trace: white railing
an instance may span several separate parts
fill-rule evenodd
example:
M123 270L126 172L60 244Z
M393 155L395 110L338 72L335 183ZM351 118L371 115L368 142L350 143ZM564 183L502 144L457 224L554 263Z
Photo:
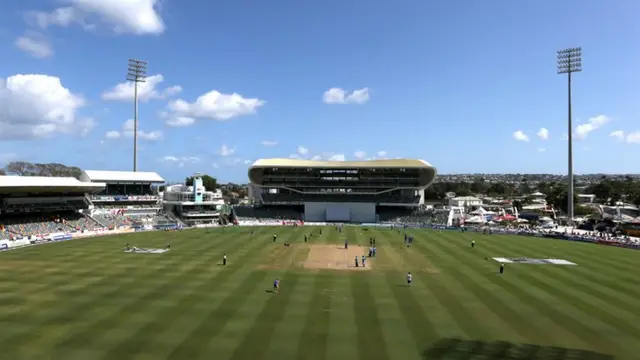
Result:
M94 201L106 201L110 202L125 201L158 201L160 198L156 195L149 195L127 196L112 196L98 195L94 195L90 198Z

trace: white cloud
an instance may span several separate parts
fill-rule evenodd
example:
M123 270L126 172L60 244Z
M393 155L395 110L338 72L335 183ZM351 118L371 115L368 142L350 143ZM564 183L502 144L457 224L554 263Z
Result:
M546 149L544 148L538 148L538 152L546 152Z
M181 99L170 102L168 106L169 112L165 113L167 124L171 125L173 119L177 117L183 117L193 119L192 124L197 119L205 119L222 121L231 119L237 117L254 114L267 102L257 98L246 98L241 95L236 93L230 94L224 94L214 90L199 96L193 104Z
M233 155L236 151L235 148L231 148L224 144L223 144L220 149L219 152L220 155L225 157Z
M387 156L388 155L387 151L385 151L381 150L383 151L378 151L376 155L377 155L378 159L379 158L385 159Z
M346 161L346 156L343 154L334 153L330 152L324 152L324 153L313 155L310 159L314 161L323 161L321 160L330 161Z
M166 99L181 92L182 88L176 85L160 90L159 86L164 80L164 76L160 74L156 74L146 78L146 81L142 83L138 83L138 99L143 102L153 99ZM134 82L123 82L116 85L107 91L103 92L102 97L103 100L112 101L133 101L134 97Z
M346 158L344 154L334 154L330 156L329 156L328 160L331 161L346 161Z
M634 131L636 132L629 133L626 138L626 141L629 143L640 143L640 131Z
M512 136L515 140L519 141L523 141L525 142L529 141L529 137L522 131L520 130L516 130L518 131L513 132Z
M29 33L24 35L17 38L14 44L20 49L24 51L37 58L45 58L53 55L53 51L51 46L49 42L42 36L36 33Z
M118 131L113 130L109 131L105 134L105 138L111 140L115 139L119 139L121 137L121 133Z
M278 141L275 141L265 140L261 142L262 145L267 147L276 146L278 143Z
M180 167L184 167L187 164L194 164L199 162L201 160L197 157L180 157L168 155L169 156L164 156L163 158L159 159L159 161L166 164L173 165Z
M303 146L298 146L295 153L289 155L289 158L294 159L309 159L315 161L320 161L324 160L329 161L345 161L347 157L343 154L339 154L331 152L325 152L311 156L309 149Z
M192 125L196 122L194 118L179 116L177 117L166 117L165 124L171 127L184 127ZM163 117L162 114L161 117Z
M340 88L332 88L326 91L323 95L323 101L328 104L362 104L366 103L369 99L369 89L365 87L361 89L355 90L351 92L346 91Z
M140 125L138 122L138 130L137 134L139 139L152 141L161 140L163 136L162 131L156 130L149 132L144 131L140 129ZM128 119L124 124L122 130L123 134L127 137L133 137L134 133L134 119Z
M105 133L105 139L112 140L119 139L123 137L133 138L134 134L135 124L134 119L130 119L125 121L121 129L122 130L111 130ZM140 129L140 125L138 122L138 131L137 133L138 139L150 141L155 141L163 139L163 132L159 130L148 132Z
M306 148L302 146L298 146L296 150L296 153L301 156L304 157L309 154L309 149Z
M57 77L46 75L28 74L24 75L18 74L4 79L0 77L0 139L14 140L51 137L54 133L71 133L86 135L95 125L95 121L91 118L78 118L77 111L85 105L85 100L79 95L73 93L62 85L61 80Z
M356 151L354 154L354 156L358 159L362 159L366 158L366 153L363 151Z
M616 130L618 131L614 131L609 134L610 137L613 137L619 140L624 140L625 134L623 130Z
M73 24L81 25L86 29L94 29L97 23L103 24L116 33L129 33L138 35L153 34L160 34L164 32L165 26L159 14L159 8L162 0L63 0L68 6L58 8L51 12L32 12L30 16L41 29L53 26L67 27Z
M244 160L244 164L247 165L252 163L252 161L250 160Z
M540 139L545 140L547 140L549 137L549 133L548 129L544 128L542 128L538 131L537 135Z
M220 166L216 163L212 163L212 167L215 169L218 169L219 167Z
M594 117L589 118L587 122L579 125L575 129L575 137L579 140L585 139L589 133L596 130L600 128L611 121L611 118L605 115L598 115Z

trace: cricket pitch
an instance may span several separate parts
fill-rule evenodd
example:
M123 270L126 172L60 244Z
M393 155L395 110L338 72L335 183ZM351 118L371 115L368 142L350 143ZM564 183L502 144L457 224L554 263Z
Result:
M343 246L335 245L326 245L310 245L308 255L303 264L304 269L320 270L318 269L351 270L371 270L373 263L369 257L367 259L365 268L362 266L361 257L363 255L367 256L367 248L359 246L351 246L345 250ZM355 259L356 255L358 258L359 267L355 267Z

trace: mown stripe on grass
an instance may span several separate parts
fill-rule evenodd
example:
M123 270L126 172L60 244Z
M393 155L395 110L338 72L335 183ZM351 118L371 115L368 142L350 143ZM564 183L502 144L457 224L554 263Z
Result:
M524 303L535 309L537 313L544 311L548 314L557 312L554 308L540 302L549 302L549 296L539 292L535 293L534 297L529 298L529 301L524 301L524 294L529 294L525 291L530 290L529 283L525 281L518 281L520 278L519 274L508 276L514 272L513 267L508 266L504 276L497 275L497 271L485 278L496 286L505 288L504 294L511 294L516 297L516 301L507 303L501 303L505 306L520 304ZM561 329L564 334L563 338L565 342L570 339L578 340L577 346L585 346L589 344L581 337L577 335L574 327L567 327L566 321L558 322L558 318L550 315L545 319L550 321L551 323ZM530 342L546 344L552 343L556 343L558 339L553 338L549 341L545 342L543 337L539 335L529 340ZM474 261L475 256L469 252L459 252L460 255L467 258L470 262ZM528 316L530 325L533 321L539 322L544 318ZM539 328L542 334L546 334L546 330L550 329L540 324ZM521 308L513 311L520 313L531 314L529 311L523 312ZM513 281L517 287L517 291L514 290L509 281ZM438 244L441 246L449 245L450 243L442 243ZM558 334L558 329L550 333ZM526 318L520 319L525 320Z
M560 266L555 267L543 266L531 268L537 273L544 274L549 278L556 280L562 279L562 287L566 284L572 284L571 288L580 293L576 295L582 299L592 297L602 302L603 305L614 307L617 311L621 312L621 318L626 319L640 313L640 304L636 301L640 296L633 298L627 295L627 290L618 291L610 288L606 289L603 285L607 280L595 276L591 276L580 270L579 266L562 267ZM610 274L609 280L615 276L615 274Z
M438 258L454 264L443 269L446 274L444 279L440 281L446 287L451 287L454 294L464 302L464 307L469 309L468 311L478 317L476 321L478 328L484 328L485 334L476 334L475 339L483 338L488 334L494 334L504 331L506 325L510 325L513 318L504 316L501 312L504 304L486 286L486 273L484 267L477 267L481 263L474 257L467 262L462 257L469 256L474 249L442 241L436 236L431 247L427 248L425 243L421 242L417 243L416 249L425 252L435 250ZM522 336L522 331L518 334Z
M331 307L331 297L335 295L334 281L339 272L333 271L327 271L314 274L315 277L313 290L310 294L311 298L306 311L307 313L300 339L297 345L297 350L296 359L315 360L325 360L327 353L327 346Z
M286 283L286 288L278 294L266 300L266 304L254 319L253 325L245 335L231 356L229 360L261 359L269 347L276 326L283 318L285 314L286 308L299 280L300 275L294 273L286 274L283 279Z
M606 336L593 331L591 328L580 319L566 313L572 308L565 306L563 301L556 298L545 290L537 288L531 283L526 281L510 280L502 280L502 286L507 291L517 294L519 298L535 307L539 313L545 316L554 323L557 327L562 328L567 332L573 334L580 339L586 346L590 347L595 345L602 349L604 347L609 354L614 346ZM504 275L508 275L510 271L508 268ZM520 279L521 271L516 276ZM589 316L586 320L590 320Z
M634 262L630 260L626 261L620 258L610 258L610 252L602 253L603 248L593 244L586 244L578 242L571 242L564 240L547 239L534 237L512 236L513 240L510 244L517 245L517 249L524 249L526 253L536 255L531 257L548 258L550 253L556 253L560 247L560 255L585 267L590 267L595 266L599 268L605 268L609 271L616 272L619 278L624 278L630 275L626 271ZM562 251L566 246L566 244L570 244L569 251ZM561 247L557 245L565 245Z
M447 310L448 304L442 304L431 288L432 282L441 281L441 275L437 274L421 272L414 272L415 281L416 288L407 290L405 279L407 273L398 271L384 271L387 284L394 296L396 304L400 311L415 340L419 351L421 351L425 343L436 340L443 336L460 336L463 332L451 316ZM392 238L397 235L390 231L382 234L383 243L380 254L381 258L389 258L390 262L398 265L403 264L409 268L422 268L425 264L406 263L401 253L406 249L399 249L400 244L393 244L398 241ZM416 298L418 293L421 297L419 302ZM422 281L423 277L428 280Z
M296 359L298 348L297 344L301 341L305 325L305 320L308 315L308 304L317 296L313 293L315 284L316 276L307 272L297 271L299 278L294 288L290 290L288 285L286 290L291 292L291 296L285 308L285 312L282 318L274 327L269 345L262 358L265 359Z
M345 272L337 272L334 282L334 287L335 291L330 301L330 316L326 356L326 360L339 359L360 359L357 346L357 328L354 310L355 305L355 300L351 295L351 290L350 275Z
M397 309L401 315L414 343L416 353L420 354L426 344L439 339L440 335L429 316L427 316L416 298L415 290L402 285L398 284L397 276L391 272L385 272L386 284L392 295ZM419 295L425 295L429 296L430 292L418 292Z
M618 342L628 336L638 339L640 332L640 328L627 322L629 318L617 313L614 308L605 303L595 304L584 299L592 299L586 294L577 293L572 287L566 285L566 283L557 281L553 276L546 276L539 272L527 272L519 275L522 279L527 279L531 284L553 296L559 302L569 301L572 305L569 316L579 321L586 328L592 329L590 333L593 340L600 339L600 341L605 343L609 341L613 344ZM602 334L606 334L604 341ZM588 323L583 319L589 319Z
M110 331L112 327L117 326L118 322L132 314L136 314L143 310L153 309L155 302L164 302L175 290L175 284L207 281L207 277L202 277L203 267L208 262L195 258L190 261L190 266L179 270L167 264L165 268L153 273L141 274L131 274L123 279L118 279L118 286L113 286L111 292L103 295L108 302L113 308L100 314L93 314L93 308L96 302L86 301L73 308L69 308L70 315L76 318L89 319L85 326L77 326L74 332L67 334L67 338L58 344L58 348L73 347L89 344L93 341L100 341L100 334ZM230 250L239 248L240 244L228 242L222 247ZM129 278L135 279L135 282L122 282ZM91 295L90 299L95 299L95 294ZM223 272L215 272L217 276Z
M529 254L534 254L542 258L548 257L551 254L556 254L557 257L563 257L568 260L573 261L586 268L594 266L602 267L602 265L606 265L607 269L616 271L619 278L633 278L626 270L634 263L633 257L619 256L613 256L615 248L608 248L593 244L562 240L513 235L501 235L500 237L505 240L505 243L510 245L509 249L514 252L514 256L520 256L524 253Z
M461 330L470 338L476 338L486 333L483 327L460 301L460 297L451 289L452 283L448 283L441 281L432 281L427 284L433 289L432 294L437 298L439 303L446 307L446 310L451 316ZM399 252L408 263L412 260L408 252L413 251L420 251L415 248L419 245L415 241L413 247ZM418 276L413 278L417 281L426 282L424 274L417 274ZM459 279L452 277L452 279L462 284ZM438 253L438 256L447 255L446 253Z
M351 287L351 295L353 299L353 308L355 320L357 341L357 348L360 359L378 359L380 360L389 359L389 355L378 317L378 310L372 298L373 296L371 289L370 276L364 273L355 273L349 276Z
M214 338L223 333L226 325L236 314L239 309L249 300L247 293L248 289L254 290L263 288L266 279L270 272L255 270L246 276L244 280L237 285L222 301L205 316L202 319L196 327L189 331L183 341L178 344L168 356L170 358L191 358L205 354L201 353L209 349L206 345ZM288 239L292 239L299 232L293 232ZM295 256L295 252L291 251L290 257ZM260 245L265 246L259 243L256 249L260 249ZM258 254L252 251L252 255Z
M222 333L225 328L225 324L233 318L238 310L249 299L246 295L248 289L255 289L262 284L264 286L264 280L266 276L265 272L253 271L248 274L223 300L202 318L192 330L185 333L185 338L171 352L167 357L173 359L187 359L198 358L206 345L209 341Z
M635 300L640 297L640 282L634 287L631 283L626 286L617 284L621 279L617 276L617 272L611 272L611 269L604 267L599 264L593 264L591 270L580 265L580 260L578 260L579 266L531 265L531 270L541 273L553 278L561 277L565 280L564 284L572 284L572 287L582 290L586 296L592 296L597 297L609 304L618 304L621 309L627 309L629 313L633 314L640 310L640 304ZM495 245L490 243L483 246L483 248L494 249ZM538 253L536 257L545 258ZM636 297L630 296L637 293ZM528 267L529 265L518 265ZM616 281L611 281L614 277Z
M495 291L497 287L490 288L486 285L486 281L487 274L482 273L483 269L478 270L471 267L474 265L471 261L466 263L470 265L464 265L448 268L447 271L467 290L473 295L473 298L480 302L484 307L484 311L473 311L474 315L486 318L490 313L493 317L501 320L501 326L494 326L493 330L474 339L479 339L487 335L491 337L495 335L497 330L502 334L506 330L515 332L520 337L519 341L525 340L531 342L541 344L547 344L551 342L553 338L548 337L544 329L531 322L519 311L513 308L513 304L519 304L519 300L515 297L504 294L498 296ZM445 256L452 257L451 250L439 244L441 250L440 254Z
M192 271L183 273L171 282L187 284L186 288L179 291L168 289L164 295L157 298L162 302L160 307L150 302L146 304L136 301L137 306L147 307L147 310L155 310L158 315L150 318L148 322L130 334L119 334L121 340L105 355L105 359L110 359L124 353L136 353L150 347L153 343L153 335L161 334L174 327L187 312L204 302L209 306L215 305L211 298L211 294L219 289L215 285L224 284L239 274L243 279L247 269L243 268L241 264L254 258L262 249L262 245L257 243L227 242L233 246L224 249L235 254L234 259L235 263L231 263L223 268L218 265L220 271L209 271L201 266L195 267ZM194 273L206 273L206 277L193 277ZM125 308L118 313L125 316ZM111 327L103 326L105 332ZM208 260L201 264L208 264ZM174 337L173 341L180 341Z

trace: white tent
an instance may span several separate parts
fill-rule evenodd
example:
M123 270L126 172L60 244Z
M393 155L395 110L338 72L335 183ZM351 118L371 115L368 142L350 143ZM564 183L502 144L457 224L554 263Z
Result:
M481 207L479 207L479 208L471 212L470 213L470 214L475 215L485 215L487 212L488 211Z
M467 219L465 219L465 223L475 223L477 224L486 222L486 220L484 217L480 216L475 216Z

